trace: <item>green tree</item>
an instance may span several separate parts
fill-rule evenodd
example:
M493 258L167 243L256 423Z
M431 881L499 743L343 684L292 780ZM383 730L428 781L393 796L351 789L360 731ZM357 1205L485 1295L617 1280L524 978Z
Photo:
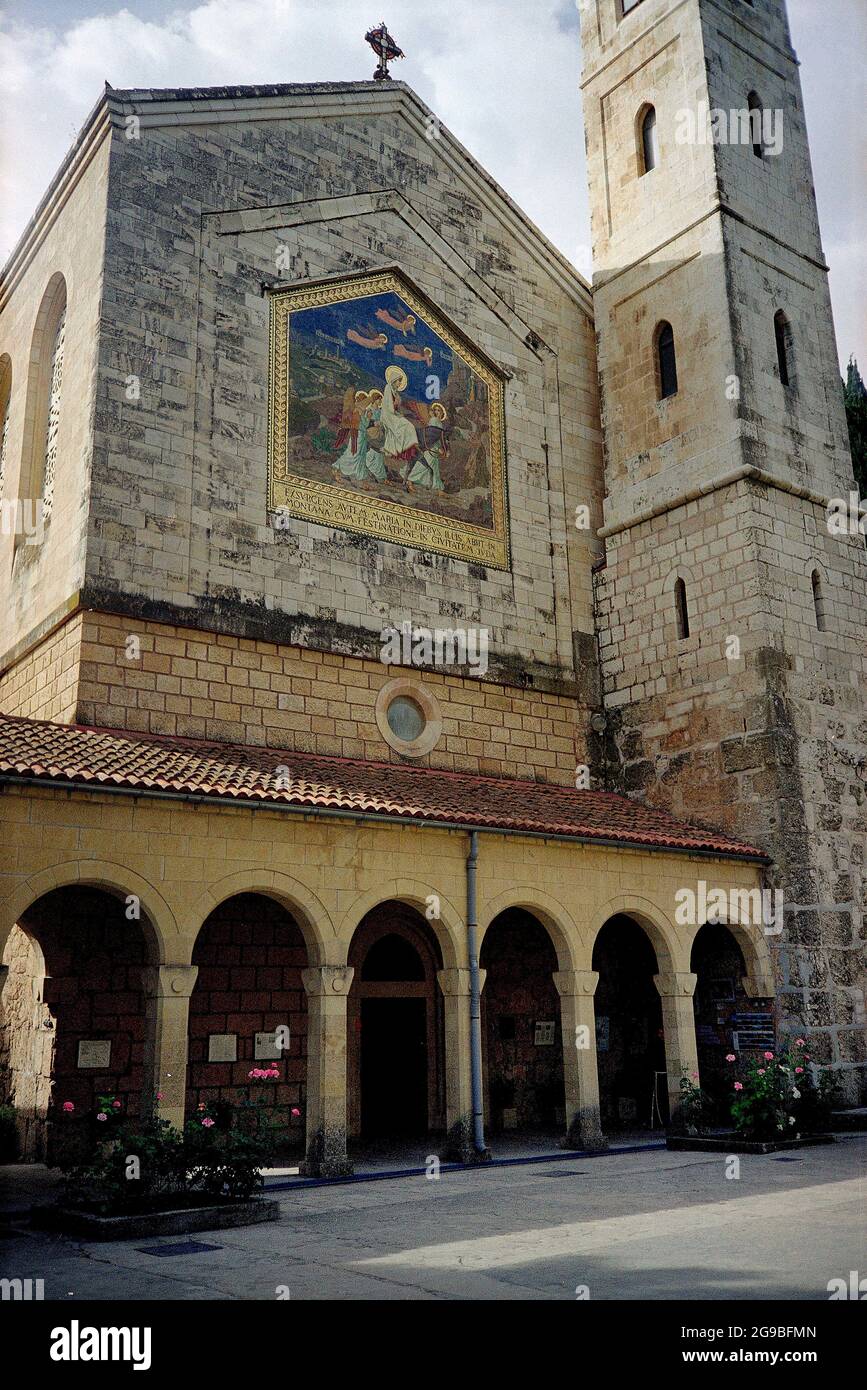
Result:
M867 496L867 390L861 377L855 357L851 356L849 360L846 379L843 383L845 405L855 479L861 497Z

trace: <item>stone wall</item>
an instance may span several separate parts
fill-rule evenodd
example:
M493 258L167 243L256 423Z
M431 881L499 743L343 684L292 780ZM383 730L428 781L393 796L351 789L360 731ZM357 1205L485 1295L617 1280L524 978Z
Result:
M190 1001L187 1113L194 1118L200 1104L226 1103L237 1107L249 1099L262 1106L272 1123L279 1124L283 1139L294 1136L303 1146L306 1085L307 1002L300 975L308 963L304 940L291 918L275 903L263 897L240 895L216 910L201 930L192 959L199 971ZM272 1032L279 1027L289 1027L289 1046L278 1061L255 1060L255 1033ZM208 1061L209 1034L237 1034L237 1060L234 1064ZM249 1080L250 1069L278 1067L280 1079L258 1082ZM301 1113L292 1117L293 1106Z

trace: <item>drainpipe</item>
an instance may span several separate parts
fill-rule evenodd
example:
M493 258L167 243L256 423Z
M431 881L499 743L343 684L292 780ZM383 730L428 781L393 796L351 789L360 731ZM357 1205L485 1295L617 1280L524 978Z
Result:
M467 860L467 944L470 972L470 1036L471 1088L473 1115L473 1137L474 1147L478 1155L485 1154L485 1143L483 1125L481 1030L479 965L476 939L477 917L477 887L478 835L476 831L470 831L470 848Z

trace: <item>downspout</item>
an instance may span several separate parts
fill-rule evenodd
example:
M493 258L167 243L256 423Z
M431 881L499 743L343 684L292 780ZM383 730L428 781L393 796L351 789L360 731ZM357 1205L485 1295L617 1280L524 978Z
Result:
M467 860L467 945L470 974L470 1040L471 1090L473 1117L473 1143L477 1155L482 1156L486 1151L483 1124L480 992L479 965L476 934L477 922L477 888L478 834L475 830L470 832L470 848Z

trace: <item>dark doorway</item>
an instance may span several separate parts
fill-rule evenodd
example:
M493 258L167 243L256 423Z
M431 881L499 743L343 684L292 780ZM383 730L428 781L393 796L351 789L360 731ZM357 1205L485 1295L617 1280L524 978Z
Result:
M361 1002L361 1101L362 1133L365 1138L423 1135L428 1129L428 1069L426 999L422 998L363 998Z
M598 935L593 954L593 969L600 973L595 997L597 1057L603 1132L627 1132L654 1127L668 1120L665 1052L660 997L652 979L658 969L654 948L642 929L629 917L619 915L609 920Z

